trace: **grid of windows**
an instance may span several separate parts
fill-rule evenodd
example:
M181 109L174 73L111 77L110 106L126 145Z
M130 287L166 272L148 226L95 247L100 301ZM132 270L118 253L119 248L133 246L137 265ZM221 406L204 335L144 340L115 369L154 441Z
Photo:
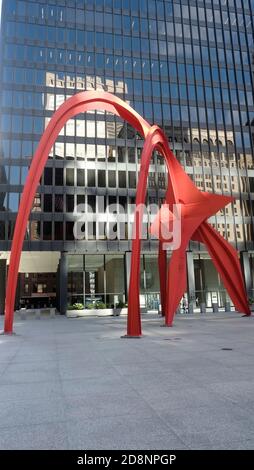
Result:
M253 249L254 188L253 135L254 114L252 65L253 61L253 26L254 0L163 0L100 0L39 2L10 0L5 2L2 17L3 53L1 64L1 111L0 210L0 238L7 241L11 236L20 195L32 157L41 135L54 111L70 96L79 91L91 89L101 89L114 93L125 100L148 120L162 126L177 157L197 186L202 190L233 195L237 201L212 219L218 230L240 249ZM111 198L124 198L124 207L134 199L143 142L133 129L112 115L97 111L78 116L67 123L50 154L50 158L35 200L27 236L29 241L46 241L65 242L73 239L72 227L77 217L74 210L77 204L97 195L105 197L105 206ZM148 201L162 201L167 184L166 170L161 158L154 154L148 182Z

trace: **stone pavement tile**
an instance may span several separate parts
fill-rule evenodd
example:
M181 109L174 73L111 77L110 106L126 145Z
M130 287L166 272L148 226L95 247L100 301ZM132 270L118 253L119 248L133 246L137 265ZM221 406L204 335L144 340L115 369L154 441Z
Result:
M155 366L156 362L155 359L149 357L145 352L135 348L129 349L121 349L121 345L119 345L120 350L116 354L115 350L113 353L106 353L107 355L107 360L114 364L115 365L120 365L124 366L130 364L143 364L145 365L149 363L149 362L153 362ZM125 341L130 341L132 340L122 340Z
M254 438L250 439L247 439L243 441L232 442L223 444L222 445L219 449L223 449L242 450L254 450ZM226 447L223 447L224 446Z
M188 432L183 431L180 435L181 439L188 448L192 450L207 450L212 449L214 444L212 442L211 437L211 433L205 433L201 431L191 432L186 433Z
M254 435L254 422L253 417L249 415L248 411L244 411L238 407L228 402L223 405L219 404L215 401L209 406L204 407L192 406L190 402L189 408L178 409L174 411L160 413L161 418L170 426L170 429L173 429L178 436L182 438L185 434L198 433L202 433L207 435L207 439L214 443L218 443L225 439L225 435L229 441L243 440L244 439Z
M231 366L222 364L220 365L217 363L207 362L206 366L199 364L200 363L186 365L183 369L183 374L188 377L192 380L196 380L197 382L202 384L208 386L213 383L222 383L225 381L230 381L235 376L239 381L243 381L250 377L250 368L246 366L238 367L240 366Z
M60 349L57 346L56 351L56 356L58 363L64 366L73 365L73 363L81 363L89 365L90 364L98 364L101 362L105 363L106 362L105 358L102 354L98 353L96 346L96 342L87 349L81 344L79 348L74 348L72 347Z
M15 328L18 333L16 337L0 339L0 395L6 399L0 406L1 445L7 443L12 429L15 442L9 439L9 445L24 448L29 438L33 449L50 444L53 448L67 448L69 442L71 448L131 448L135 449L222 448L252 448L254 423L253 377L253 336L254 322L245 322L242 318L225 315L185 318L177 316L173 329L160 328L157 316L144 317L144 337L136 341L119 339L126 329L126 318L87 318L79 320L71 320L61 317L55 319L31 320L16 323ZM222 347L233 346L233 352L221 351ZM44 436L47 425L51 440ZM29 428L40 430L34 433L30 433ZM16 428L25 433L16 433Z
M8 364L8 370L10 373L29 372L37 371L44 372L55 372L55 374L59 373L59 364L54 361L47 361L43 360L39 361L35 361L21 362L14 361Z
M243 367L245 366L250 367L250 359L249 354L246 353L245 350L241 351L235 349L233 344L228 343L221 343L211 352L205 351L202 356L202 360L212 360L214 364L233 367ZM223 351L222 348L233 348L233 351ZM253 368L254 370L254 365Z
M155 410L160 413L164 412L169 413L178 409L182 410L183 409L188 410L189 407L195 408L202 407L211 406L211 396L205 388L191 385L191 384L187 387L172 386L161 390L159 383L156 390L153 386L153 388L145 388L137 389L145 401ZM225 399L214 392L212 401L223 407L225 403Z
M22 344L19 349L18 352L19 357L27 356L32 355L36 356L47 355L49 356L56 353L56 347L52 341L44 341L40 342L37 338L33 338L33 341L30 340L28 344Z
M182 432L180 436L186 446L192 450L223 450L254 449L254 435L245 437L243 436L236 435L236 433L231 434L225 430L219 431L206 432L202 431Z
M0 376L1 378L1 376L9 366L10 364L10 362L8 361L6 362L4 362L0 363ZM0 383L1 383L1 379L0 378Z
M1 382L0 380L1 385L12 384L20 384L42 382L48 382L56 380L59 378L59 373L55 370L43 370L38 367L37 370L27 370L11 371L7 368L1 377Z
M34 362L38 362L39 363L42 361L55 361L56 359L56 353L52 350L53 351L48 351L43 348L45 347L42 347L41 351L35 352L34 353L32 347L30 352L28 352L22 353L21 351L16 355L15 360L16 363Z
M163 376L165 373L165 368L163 364L157 362L150 362L149 361L142 363L137 363L137 362L121 364L113 364L114 370L118 372L122 377L135 377L136 379L141 376L145 377L149 377L151 382L153 379L153 377Z
M97 359L99 356L97 344L99 343L95 340L91 343L83 345L84 334L82 335L82 339L76 338L72 341L77 343L73 345L71 344L63 344L62 346L56 345L56 349L55 351L60 360L63 358L66 360L79 359L83 359L87 361L92 360L94 359L94 355Z
M62 390L65 397L71 397L76 395L91 394L95 395L98 394L108 394L117 390L118 392L123 394L126 390L126 395L128 395L128 391L132 391L133 389L119 377L106 376L99 376L91 378L83 378L68 380L62 380Z
M103 377L104 375L112 377L118 377L119 374L111 367L106 367L99 365L88 365L81 367L74 362L72 368L64 366L59 368L60 377L64 380L66 379L85 378L90 378Z
M86 374L86 371L99 369L105 368L106 371L108 368L108 363L104 362L103 359L92 360L90 361L83 358L68 359L64 360L61 357L61 360L57 359L59 370L63 376L66 374L78 373L82 374Z
M195 381L193 381L189 378L178 372L178 370L170 370L162 371L157 368L153 373L144 371L140 371L139 373L133 373L133 367L127 368L127 376L125 373L125 368L121 377L127 381L132 387L141 391L144 390L150 390L155 392L159 390L168 391L172 388L177 387L177 389L190 386L190 384L195 384Z
M246 406L252 407L249 409L253 409L254 403L254 398L253 394L254 386L254 379L250 378L251 379L240 380L236 380L238 379L232 377L232 380L224 380L213 382L209 384L209 389L211 393L215 392L219 395L241 406Z
M65 423L46 423L44 424L19 426L1 429L0 436L0 449L5 450L67 450L69 447Z
M135 415L135 417L145 418L154 416L156 419L156 414L146 401L134 391L127 390L123 393L112 389L112 392L106 394L100 390L93 394L89 394L85 391L82 396L70 396L65 398L65 407L67 419L75 419L82 418L85 420L91 418L113 417L122 416L123 420L127 416Z
M8 363L14 360L14 357L15 359L17 355L17 351L15 350L5 351L3 347L3 345L0 350L0 364L3 364Z
M187 448L182 441L165 427L162 421L158 418L141 418L133 416L128 417L103 418L100 418L86 421L81 419L71 420L66 423L70 448L85 449L91 450L92 449L129 449L133 450L138 449L185 449Z
M2 428L30 425L49 423L64 421L66 419L64 402L56 396L57 397L48 397L44 399L24 399L21 401L2 400L0 404L0 431Z
M193 444L191 447L192 450L254 450L254 440L250 440L248 441L243 441L245 442L237 441L229 442L231 441L217 443L213 444L214 443L198 444Z
M3 397L7 401L20 401L30 399L41 399L55 397L59 397L60 401L62 397L62 387L60 381L38 382L33 383L29 382L25 383L16 383L1 385L1 379L0 382L0 396Z

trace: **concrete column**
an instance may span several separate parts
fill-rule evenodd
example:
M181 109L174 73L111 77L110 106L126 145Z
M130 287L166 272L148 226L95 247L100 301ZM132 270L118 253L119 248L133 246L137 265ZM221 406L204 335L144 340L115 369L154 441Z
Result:
M59 310L61 315L66 315L67 311L68 301L68 264L67 253L63 252L60 259L59 266Z
M244 276L247 293L251 296L252 290L252 285L251 272L250 261L248 252L241 252L240 255L240 259Z
M126 252L125 255L125 297L127 302L128 300L128 292L130 279L131 261L131 257L132 253L130 252Z
M16 290L15 305L15 310L19 310L20 308L21 289L21 276L19 272L18 277L17 286Z
M195 302L196 301L195 284L195 280L194 263L193 252L189 251L187 253L186 251L187 269L187 283L188 295L188 299L189 303Z
M85 262L85 255L83 255L83 303L84 307L86 303L86 279Z
M60 311L60 262L59 262L56 275L56 307L59 313Z
M6 286L6 275L7 263L5 259L1 260L0 261L0 315L2 315L4 314L5 306Z

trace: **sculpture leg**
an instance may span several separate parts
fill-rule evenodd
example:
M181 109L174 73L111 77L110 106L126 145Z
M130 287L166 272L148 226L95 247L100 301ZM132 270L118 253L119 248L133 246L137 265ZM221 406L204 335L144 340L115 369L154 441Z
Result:
M214 229L207 223L203 223L196 232L193 238L198 241L200 241L205 244L216 268L219 273L224 285L228 292L237 310L249 316L251 315L250 309L248 303L244 281L240 263L236 250Z
M132 248L131 267L129 288L128 301L128 307L127 330L127 336L132 337L140 337L142 333L141 328L141 320L140 309L139 294L140 272L140 259L141 241L139 238L139 234L137 229L136 231L135 238L132 243ZM139 217L137 217L137 224L139 220Z
M146 197L147 187L147 182L150 162L153 151L163 139L161 132L156 126L152 126L147 134L141 158L141 164L138 183L136 197L136 203L134 225L134 238L132 244L132 252L131 267L129 291L127 331L127 336L136 337L141 336L141 329L140 306L139 300L140 270L140 258L141 248L142 230L143 214Z
M158 262L159 268L160 288L161 302L162 316L165 317L166 307L166 301L167 281L167 251L163 249L163 243L159 241L159 247Z
M108 93L94 91L92 92L82 92L75 95L70 98L63 104L58 109L54 114L42 136L39 144L31 164L23 192L16 222L12 245L7 284L6 304L5 313L5 333L12 333L13 328L14 308L15 296L19 266L20 259L27 223L32 206L34 197L42 174L47 161L50 150L54 144L61 130L68 120L81 113L91 110L98 109L102 109L122 117L128 121L144 138L150 129L150 125L124 102L118 98Z
M165 324L170 327L173 323L174 316L179 305L181 299L186 289L187 284L186 277L186 260L185 245L184 247L174 251L171 258L169 265L168 271L167 292L167 302Z

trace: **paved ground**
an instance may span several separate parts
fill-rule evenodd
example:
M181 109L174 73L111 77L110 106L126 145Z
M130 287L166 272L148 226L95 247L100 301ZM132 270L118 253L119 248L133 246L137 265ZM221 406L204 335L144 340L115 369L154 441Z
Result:
M69 319L63 318L16 321L17 337L0 337L0 449L7 449L216 449L254 449L254 318L242 318L235 313L203 316L177 316L174 329L159 328L160 320L155 316L147 316L143 321L145 337L137 340L119 339L124 330L126 318L101 318ZM229 351L222 348L234 349Z

